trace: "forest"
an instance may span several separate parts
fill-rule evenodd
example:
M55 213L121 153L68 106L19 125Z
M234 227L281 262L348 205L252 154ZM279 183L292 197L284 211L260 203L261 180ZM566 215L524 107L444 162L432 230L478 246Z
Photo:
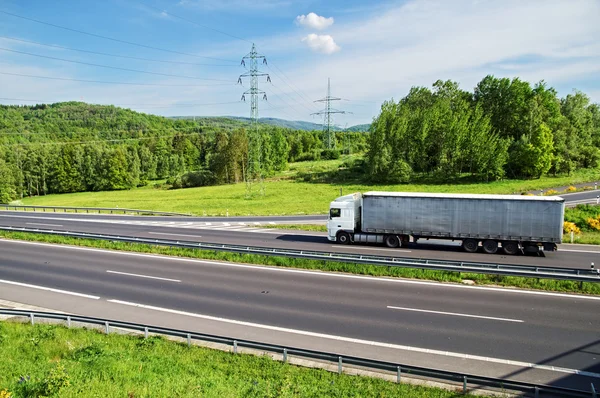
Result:
M447 182L463 177L483 181L520 178L538 178L543 175L567 175L580 168L597 168L600 162L600 105L592 103L584 93L576 91L562 98L542 81L534 85L516 78L510 79L487 76L470 92L460 89L457 82L437 80L432 87L413 87L403 99L384 101L368 132L336 132L336 150L325 150L323 132L296 130L259 124L261 168L265 177L286 169L288 162L337 158L341 152L364 153L364 161L355 163L365 183L402 183L424 178ZM175 119L140 113L118 107L71 102L30 106L0 106L0 204L28 196L89 191L128 189L148 184L151 180L166 180L174 188L242 182L248 166L249 133L247 124L224 118Z
M443 181L466 175L484 181L506 178L538 178L547 173L568 175L577 169L598 167L600 156L600 106L592 103L584 93L576 91L560 99L556 91L542 81L534 85L516 78L510 79L487 76L477 84L472 93L460 89L458 83L450 81L436 81L431 89L424 87L413 87L408 94L397 102L391 100L384 103L378 116L374 119L368 140L369 147L366 157L369 176L375 181L396 183L407 182L418 176L428 175Z
M220 119L178 120L143 114L120 108L71 102L49 105L25 106L0 106L0 203L6 203L18 198L56 193L128 189L145 185L150 181L167 179L174 188L242 182L248 162L248 126L234 120ZM326 151L323 146L321 131L290 130L268 125L260 125L261 168L264 176L268 177L277 171L284 170L289 162L339 157L339 151ZM366 148L366 137L365 133L346 132L340 133L340 140L349 145L348 150L363 152Z

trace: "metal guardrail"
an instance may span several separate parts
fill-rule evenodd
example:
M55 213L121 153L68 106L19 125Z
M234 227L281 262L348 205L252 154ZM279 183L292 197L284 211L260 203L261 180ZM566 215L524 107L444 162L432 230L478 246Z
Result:
M19 208L23 211L30 211L51 212L57 213L57 211L65 213L69 212L80 213L94 213L124 214L152 215L157 216L191 216L191 214L145 210L122 208L85 207L45 206L21 205L14 205L0 204L0 209L9 210L20 211Z
M323 361L338 365L338 373L342 374L345 366L352 366L379 371L390 372L396 376L396 380L399 384L404 376L413 376L447 382L461 383L463 393L467 393L470 384L474 387L484 387L506 391L516 391L536 397L546 396L572 398L577 397L598 398L594 385L590 384L590 390L586 391L547 385L539 385L531 383L480 376L458 372L415 366L344 355L336 353L324 352L270 344L247 340L242 340L226 337L120 321L66 314L24 310L6 309L0 309L0 314L17 317L27 317L33 326L36 319L45 319L65 321L70 328L73 322L102 326L106 334L110 334L110 327L140 332L147 338L150 333L166 336L186 339L189 347L193 340L222 344L233 348L233 352L237 353L239 347L263 351L281 355L282 362L287 362L290 356Z
M468 262L415 258L355 254L336 252L325 252L305 250L284 249L209 243L175 240L154 239L146 238L76 232L31 228L0 226L0 230L37 233L84 238L175 247L230 252L245 254L252 254L331 261L356 263L373 265L425 269L445 271L540 278L586 282L600 282L600 269L593 270L572 268L563 268L510 264L503 264Z

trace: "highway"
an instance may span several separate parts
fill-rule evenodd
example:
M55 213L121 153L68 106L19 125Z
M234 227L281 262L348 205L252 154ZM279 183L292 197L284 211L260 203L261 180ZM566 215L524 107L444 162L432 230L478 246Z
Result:
M173 258L81 248L62 247L38 243L0 240L0 298L67 312L149 323L229 336L401 362L430 367L440 367L493 376L578 387L600 384L600 298L410 281L384 279ZM466 361L464 354L475 356ZM509 366L505 360L517 361ZM573 370L584 371L577 376Z
M47 229L141 237L157 239L174 239L212 243L233 244L318 251L372 254L389 254L398 257L419 258L512 264L537 265L589 269L592 263L597 267L600 263L600 247L577 245L560 245L558 252L550 252L544 256L530 255L507 256L503 254L489 255L482 253L465 253L456 242L420 240L418 244L396 249L389 249L384 247L359 245L343 246L328 241L325 233L270 229L262 228L265 222L227 221L164 221L151 217L145 217L107 216L101 217L40 213L4 212L0 213L0 226L6 226Z

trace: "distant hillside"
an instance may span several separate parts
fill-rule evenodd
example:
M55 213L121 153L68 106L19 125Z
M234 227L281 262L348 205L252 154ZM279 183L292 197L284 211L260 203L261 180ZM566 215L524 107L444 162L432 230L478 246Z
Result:
M306 131L321 130L323 126L319 123L315 123L303 121L293 121L276 118L259 118L259 122L263 124L271 125L294 130L304 130ZM245 117L230 116L216 117L210 117L196 116L196 121L209 121L211 125L221 125L236 126L249 124L252 119ZM345 130L336 126L335 129L338 131L365 132L369 130L370 124L363 124L350 127ZM177 116L172 119L193 119L195 116Z

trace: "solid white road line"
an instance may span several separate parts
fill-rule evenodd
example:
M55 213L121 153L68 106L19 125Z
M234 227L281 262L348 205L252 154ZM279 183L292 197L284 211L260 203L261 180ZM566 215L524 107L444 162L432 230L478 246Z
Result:
M348 246L349 247L345 247L345 249L356 249L371 250L375 251L398 252L408 253L412 252L411 250L399 249L391 249L375 248L363 247L365 246L360 247L356 247ZM331 245L331 247L339 248L341 246L337 245Z
M502 364L517 366L525 368L532 368L562 373L575 374L596 378L600 378L600 374L581 370L558 367L511 360L444 351L401 345L360 339L307 331L249 322L229 319L164 308L112 299L107 301L113 303L151 310L215 321L281 332L290 333L313 337L366 345L437 355Z
M185 237L190 237L199 238L202 236L198 235L194 235L178 234L168 233L152 232L148 232L149 234L156 235L176 236Z
M29 225L33 225L48 226L58 227L62 227L63 225L54 224L38 223L32 223L28 222L25 224Z
M419 309L400 307L394 306L387 306L388 309L400 310L409 311L429 313L445 315L464 317L485 319L492 320L511 322L523 323L525 321L521 320L495 317L483 316L467 314L447 312L436 311Z
M174 282L181 283L181 280L172 279L159 277L149 276L145 275L128 273L115 271L107 270L107 273L123 275L137 277L144 278L161 280Z
M587 300L600 301L600 296L546 292L542 291L489 287L414 280L389 278L385 277L375 277L347 274L325 272L252 265L248 264L224 262L205 260L150 254L128 252L64 245L4 239L0 239L3 244L17 244L47 247L53 249L72 250L88 252L95 252L118 256L130 256L165 261L176 261L197 264L215 265L223 267L229 267L245 269L250 269L267 272L279 272L301 274L330 278L340 278L353 279L383 283L390 283L407 284L429 286L437 288L460 289L465 289L500 292L506 294L522 294L549 297L554 297L565 298L575 300Z
M76 296L93 299L98 300L100 297L69 291L40 286L11 281L4 280L0 280L0 283L8 284L13 285L35 289L48 291Z
M600 250L596 251L586 250L566 249L559 249L559 251L564 252L571 252L588 253L596 253L600 254Z

